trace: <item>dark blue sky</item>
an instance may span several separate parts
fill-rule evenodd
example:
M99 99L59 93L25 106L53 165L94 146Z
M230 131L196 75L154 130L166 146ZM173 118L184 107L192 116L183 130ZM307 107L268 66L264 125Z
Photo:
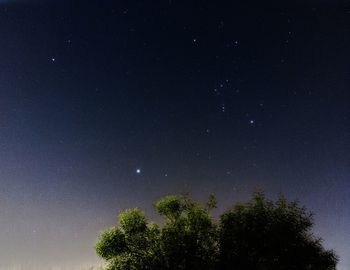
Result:
M254 188L259 186L274 199L280 191L290 199L297 199L315 213L316 233L323 238L328 248L334 248L340 256L339 270L349 269L350 239L349 118L350 6L348 1L311 1L307 4L295 1L257 3L244 1L3 1L0 5L0 208L0 270L10 265L32 265L34 269L47 269L47 265L91 265L97 262L93 247L99 231L116 223L116 213L127 207L140 206L152 216L152 201L166 194L187 191L202 201L213 191L219 199L219 207L222 211L238 200L246 200Z

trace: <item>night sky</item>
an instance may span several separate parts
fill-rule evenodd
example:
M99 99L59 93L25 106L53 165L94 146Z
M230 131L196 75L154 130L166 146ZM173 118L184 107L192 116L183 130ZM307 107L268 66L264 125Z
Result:
M297 199L315 214L315 233L323 238L325 247L334 249L340 257L339 270L350 270L350 71L350 2L337 0L267 2L263 1L180 1L174 0L130 1L0 1L0 269L22 265L27 269L46 269L50 266L91 266L99 263L93 248L100 231L117 223L116 214L124 208L139 206L156 219L152 206L153 201L169 193L189 192L202 202L212 191L219 199L219 213L238 200L247 200L254 188L259 186L273 199L282 191L289 199Z

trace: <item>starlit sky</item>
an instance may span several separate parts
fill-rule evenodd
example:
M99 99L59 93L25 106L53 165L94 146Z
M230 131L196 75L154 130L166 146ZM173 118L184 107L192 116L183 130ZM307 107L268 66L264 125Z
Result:
M117 223L116 214L124 208L139 206L156 220L151 204L161 196L171 193L189 192L202 202L212 191L218 198L220 212L239 200L247 200L255 187L259 186L273 199L281 192L289 199L297 199L315 214L315 234L323 238L325 247L334 249L340 257L339 270L350 270L350 136L349 106L350 72L350 1L225 1L209 0L179 1L175 0L129 1L96 0L86 1L0 1L0 269L48 269L55 266L67 269L79 269L100 263L93 248L100 231Z

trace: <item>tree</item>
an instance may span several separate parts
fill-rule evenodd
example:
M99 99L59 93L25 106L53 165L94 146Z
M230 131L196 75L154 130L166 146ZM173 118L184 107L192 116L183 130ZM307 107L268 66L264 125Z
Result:
M314 237L311 231L313 224L313 216L296 202L289 202L282 196L275 202L266 199L263 193L259 191L253 194L253 198L248 203L238 203L220 216L219 222L214 221L209 211L217 206L216 198L211 194L205 206L193 201L186 195L175 195L167 196L155 203L155 208L164 219L164 225L161 227L155 224L149 224L144 213L137 208L124 211L119 216L119 225L107 230L102 233L96 246L96 251L98 255L107 261L107 270L224 270L232 269L241 270L334 270L337 262L337 257L333 252L323 248L321 239Z
M162 256L157 256L161 254L160 245L160 230L157 224L148 224L144 213L136 208L134 209L126 210L119 215L119 226L108 229L101 234L95 248L98 255L108 262L107 269L110 270L135 270L158 269L162 269L163 262L162 261Z
M312 214L309 213L296 202L288 202L282 195L275 203L266 199L262 192L257 191L250 202L243 204L236 204L232 209L225 212L220 219L220 227L219 231L220 237L220 269L227 269L278 270L328 270L335 269L337 259L334 253L323 249L320 239L314 237L311 231L313 224Z
M173 270L177 269L186 270L191 270L196 269L207 270L214 269L215 261L217 257L217 230L212 218L207 209L199 204L194 202L187 195L178 196L172 195L164 198L156 203L156 208L161 215L166 219L161 235L161 244L166 264L167 269Z

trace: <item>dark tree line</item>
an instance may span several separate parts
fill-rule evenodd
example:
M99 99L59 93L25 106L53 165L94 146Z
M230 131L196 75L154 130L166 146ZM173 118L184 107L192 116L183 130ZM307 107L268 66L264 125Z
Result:
M335 270L337 258L333 251L324 250L321 239L315 237L312 233L313 220L312 215L296 202L288 202L284 197L280 197L276 202L266 199L262 192L255 192L251 200L246 203L238 203L221 215L219 221L214 220L209 211L216 207L216 200L214 196L209 197L208 203L204 206L192 200L186 195L164 197L155 204L155 208L165 221L163 226L148 222L144 213L137 208L124 211L119 216L119 225L107 230L102 233L96 246L96 251L98 255L107 261L106 270L232 270Z

